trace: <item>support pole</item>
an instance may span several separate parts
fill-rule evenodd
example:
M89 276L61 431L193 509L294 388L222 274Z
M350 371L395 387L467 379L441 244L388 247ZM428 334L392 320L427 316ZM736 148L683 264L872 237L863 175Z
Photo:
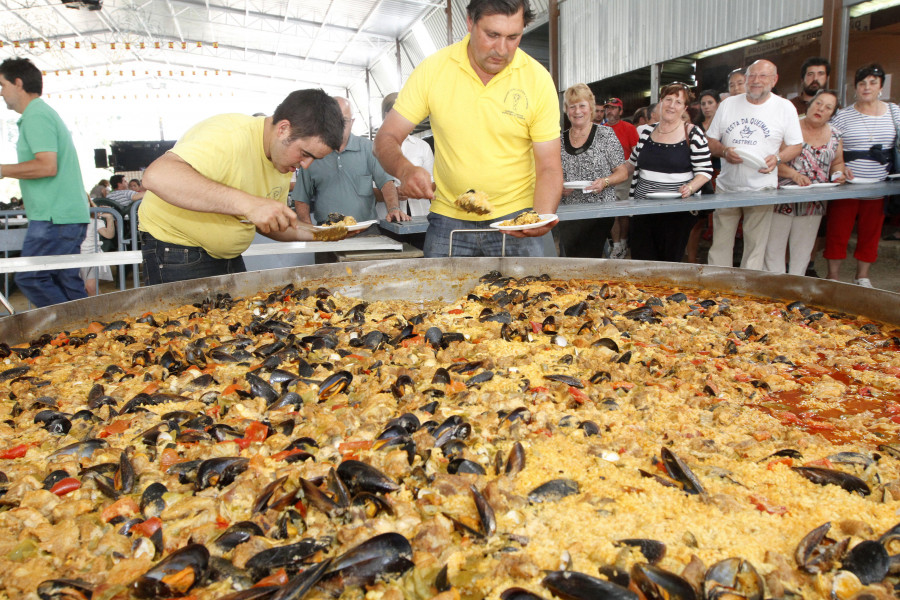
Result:
M452 45L453 41L452 11L452 0L447 0L447 6L445 11L447 19L447 38L446 45L448 46Z
M401 59L401 44L399 39L396 39L395 42L396 66L397 70L397 74L398 88L394 91L399 91L403 84L402 62Z
M371 110L372 103L370 85L370 70L366 67L365 76L366 90L367 102L368 124L368 131L369 139L372 140L374 139L373 130L373 126Z
M650 66L650 76L651 94L650 99L651 103L657 103L659 100L660 76L662 65L661 63L655 63Z
M558 0L550 0L549 7L549 45L550 67L550 73L557 90L560 90L559 81L559 15Z

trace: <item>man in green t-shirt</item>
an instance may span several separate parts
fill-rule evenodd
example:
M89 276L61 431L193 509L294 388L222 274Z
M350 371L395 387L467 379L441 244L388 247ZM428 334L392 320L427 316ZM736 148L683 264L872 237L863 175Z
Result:
M25 210L29 223L21 254L27 256L79 254L89 220L87 196L71 134L57 113L40 98L42 91L42 74L34 64L23 58L11 58L0 63L0 94L10 109L22 115L18 121L17 164L0 164L0 178L9 177L19 179ZM14 281L33 305L40 307L86 297L86 288L77 268L18 273Z

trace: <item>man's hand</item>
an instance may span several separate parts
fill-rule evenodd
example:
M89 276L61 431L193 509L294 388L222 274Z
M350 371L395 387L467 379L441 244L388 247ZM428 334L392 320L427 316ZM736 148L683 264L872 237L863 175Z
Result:
M521 231L503 231L503 233L518 238L535 237L539 237L549 232L560 222L558 218L539 228L526 229Z
M795 171L795 175L791 178L797 185L802 186L808 186L812 183L808 176Z
M757 171L764 174L770 173L777 168L778 164L778 157L774 154L765 157L766 168L762 168Z
M728 162L732 164L741 164L745 161L736 153L732 147L726 147L722 157Z
M400 175L401 182L398 190L400 195L410 198L420 198L434 200L434 192L436 185L432 180L431 175L423 168L410 165L412 169L406 169Z
M259 198L257 202L253 203L244 216L257 227L260 233L265 234L283 232L292 227L295 227L298 222L297 214L284 204L270 199Z
M408 221L412 218L407 214L403 212L398 208L393 208L388 211L386 217L386 221L393 222Z

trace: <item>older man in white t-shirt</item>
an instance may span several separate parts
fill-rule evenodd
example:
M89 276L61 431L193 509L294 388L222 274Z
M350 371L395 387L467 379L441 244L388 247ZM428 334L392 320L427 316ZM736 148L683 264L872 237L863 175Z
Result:
M404 157L414 165L423 168L433 176L434 155L430 145L422 139L409 135L404 140L401 145L401 151ZM412 216L426 216L430 208L430 201L426 199L414 199L400 195L400 207L402 211L407 212ZM389 113L398 97L398 92L387 94L382 103L383 119ZM386 210L383 203L378 203L375 208L380 219L385 219ZM400 181L395 179L399 186Z
M758 60L747 69L747 92L724 99L719 107L707 133L712 154L723 158L722 169L716 181L717 191L725 193L773 189L777 188L777 166L782 162L790 162L800 153L803 141L797 113L791 102L771 93L778 79L776 66L768 60ZM742 215L744 249L740 267L762 271L773 211L772 206L766 206L716 209L713 216L713 242L709 252L708 264L732 266L735 233Z

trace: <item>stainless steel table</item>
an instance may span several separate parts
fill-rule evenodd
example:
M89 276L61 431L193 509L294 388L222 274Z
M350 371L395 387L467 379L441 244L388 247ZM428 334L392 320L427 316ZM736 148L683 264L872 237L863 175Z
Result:
M686 199L640 200L572 205L560 205L556 213L561 221L665 213L695 210L706 210L729 207L746 207L808 201L826 201L849 198L875 198L900 193L900 180L889 180L884 182L863 185L847 184L832 188L787 189L708 195L699 195ZM397 234L425 233L428 225L426 217L413 217L410 221L397 222L379 221L379 227Z

